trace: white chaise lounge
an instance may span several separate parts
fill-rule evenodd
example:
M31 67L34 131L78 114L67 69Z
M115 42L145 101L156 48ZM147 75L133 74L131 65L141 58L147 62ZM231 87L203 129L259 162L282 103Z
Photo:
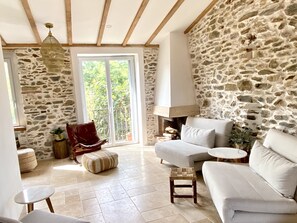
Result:
M194 167L195 171L201 170L204 161L214 159L208 153L208 149L216 147L223 147L228 146L228 142L230 133L232 129L233 123L231 120L224 120L208 119L197 117L188 117L185 125L193 128L192 132L190 128L187 136L183 136L183 130L182 133L181 140L174 140L163 142L157 143L155 146L155 150L157 157L179 167ZM206 138L199 132L195 131L198 129L207 130L214 130L213 135L208 131Z
M297 223L297 194L296 190L297 180L297 137L274 130L269 130L263 145L258 142L256 142L252 149L249 164L237 164L209 161L204 163L202 170L205 182L209 189L212 199L221 218L224 223Z

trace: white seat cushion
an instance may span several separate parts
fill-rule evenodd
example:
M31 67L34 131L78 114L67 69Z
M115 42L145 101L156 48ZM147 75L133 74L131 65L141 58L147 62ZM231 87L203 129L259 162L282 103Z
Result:
M22 219L20 221L23 223L89 223L88 221L80 220L75 218L69 217L64 216L48 212L37 210L33 210L35 211L31 212Z
M21 223L21 222L16 220L4 217L1 217L0 215L0 223Z
M297 204L294 199L289 199L284 197L278 193L261 177L253 171L247 165L218 162L210 162L208 161L203 164L202 170L205 183L208 185L213 201L222 219L232 219L235 211L266 213L282 213L297 214Z
M180 167L192 167L194 166L194 162L199 161L209 160L213 158L208 154L208 148L188 143L185 142L181 140L170 140L172 141L161 142L156 144L155 147L155 151L158 157L160 157Z

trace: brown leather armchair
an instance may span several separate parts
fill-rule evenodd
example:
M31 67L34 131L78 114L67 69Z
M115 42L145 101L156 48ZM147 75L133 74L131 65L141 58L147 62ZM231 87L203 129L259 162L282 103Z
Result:
M98 137L94 121L92 121L92 122L80 124L66 124L66 129L68 136L69 141L72 149L73 157L74 161L78 163L76 156L95 151L100 150L102 145L106 143L107 141L106 139L102 140Z

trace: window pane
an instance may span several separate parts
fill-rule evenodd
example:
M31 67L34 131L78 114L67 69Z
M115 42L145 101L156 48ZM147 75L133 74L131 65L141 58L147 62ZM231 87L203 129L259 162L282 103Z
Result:
M82 61L82 70L85 90L86 104L89 119L94 120L100 138L105 139L109 139L110 142L109 133L108 102L107 97L106 80L106 76L105 65L104 61Z
M116 141L132 141L132 137L131 114L130 107L131 109L130 96L129 73L129 64L128 60L110 60L110 74L112 89L113 110L114 114L115 132Z
M19 124L17 122L17 118L15 106L15 101L13 95L14 95L13 92L13 87L10 77L9 73L8 64L7 62L4 62L5 73L7 82L8 92L10 104L10 107L12 115L13 120L13 124L15 125Z

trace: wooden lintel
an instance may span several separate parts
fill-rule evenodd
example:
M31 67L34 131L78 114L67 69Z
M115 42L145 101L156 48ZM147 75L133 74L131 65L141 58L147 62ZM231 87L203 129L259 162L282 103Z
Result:
M165 17L163 20L154 32L150 37L145 44L145 45L149 45L153 40L166 24L178 9L182 4L185 1L183 0L177 0L177 1L174 6L173 6L169 12Z
M71 11L71 0L65 0L65 8L66 20L67 32L67 36L68 44L71 45L72 45L72 28Z
M37 27L34 19L29 5L28 0L21 0L22 5L24 9L29 22L35 38L36 42L40 45L41 43L41 39L37 29Z
M101 46L103 35L105 28L106 23L108 14L109 13L109 9L111 4L111 0L105 0L105 2L103 12L102 14L100 26L97 40L97 46Z
M14 126L14 131L18 132L22 132L26 130L26 126L20 125L22 126Z
M19 44L9 43L2 47L5 49L11 49L20 48L33 47L31 48L37 47L37 48L41 46L35 43L23 44ZM63 48L64 47L98 47L98 45L96 44L77 44L73 43L72 45L66 44L61 44ZM148 45L140 44L128 44L124 47L144 47L153 48L157 48L160 46L157 44L152 44ZM123 47L122 44L101 44L100 47Z
M122 44L124 46L126 46L134 30L142 15L149 1L150 0L143 0L140 6L132 23L130 27Z
M192 23L184 32L184 34L186 34L201 20L214 6L218 1L219 0L214 0L208 5L209 6L205 8Z
M2 35L0 35L1 42L2 46L6 46L7 44L7 43L4 39Z

